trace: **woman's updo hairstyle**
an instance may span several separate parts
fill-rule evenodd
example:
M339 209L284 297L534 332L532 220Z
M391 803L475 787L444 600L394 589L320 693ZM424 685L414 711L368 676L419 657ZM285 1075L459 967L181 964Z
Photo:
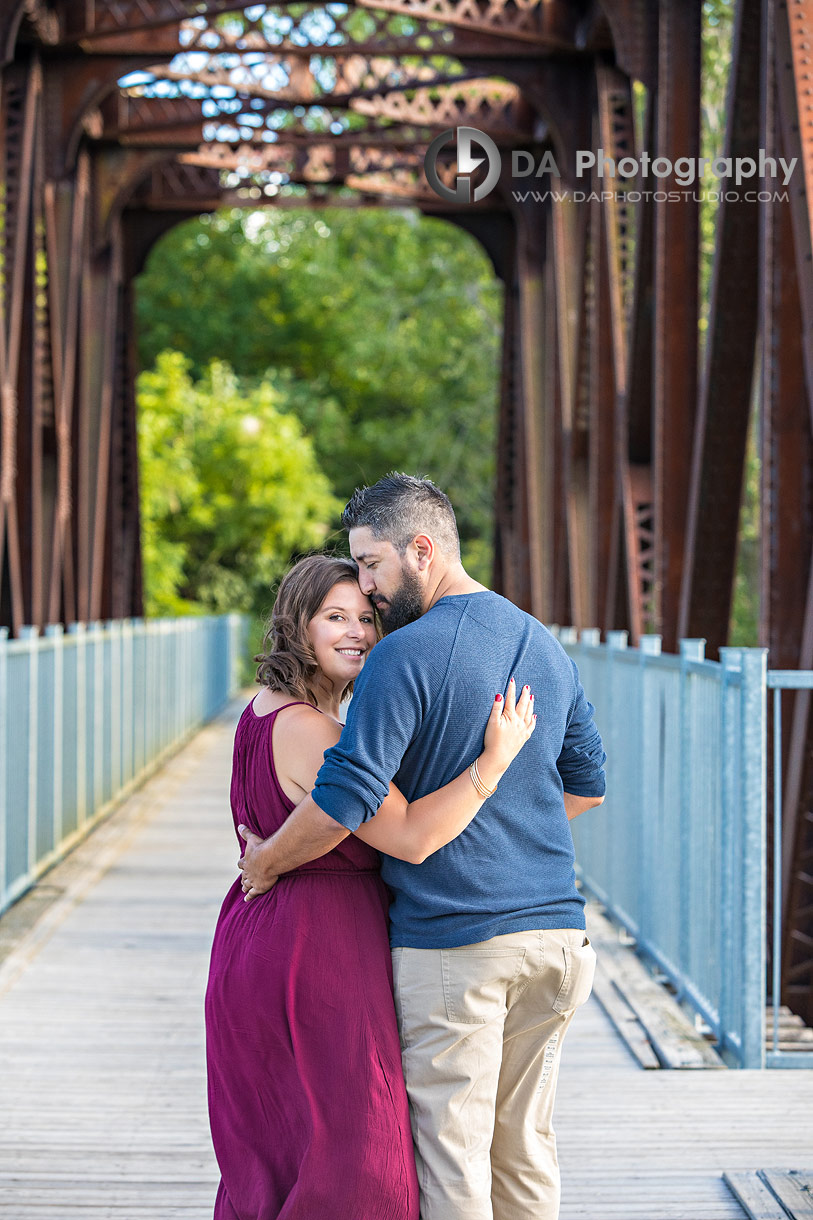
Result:
M314 678L318 668L315 655L307 633L308 622L316 615L332 587L339 582L358 583L358 567L351 559L315 554L298 561L285 575L280 582L271 616L266 625L262 652L254 658L258 665L256 682L273 690L289 694L296 699L315 703ZM342 691L342 700L352 694L353 682Z

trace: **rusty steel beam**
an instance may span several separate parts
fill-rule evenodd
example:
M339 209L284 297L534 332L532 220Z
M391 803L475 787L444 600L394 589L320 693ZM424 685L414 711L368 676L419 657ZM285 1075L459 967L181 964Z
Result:
M489 79L475 79L434 88L418 88L408 97L393 91L370 98L357 98L350 103L352 111L373 118L445 128L468 124L492 134L513 138L519 142L530 137L531 131L521 104L520 90L514 85Z
M543 316L534 341L542 367L542 400L537 409L542 412L541 431L542 459L538 468L539 504L542 516L542 568L544 575L543 605L548 621L569 624L572 620L564 466L563 405L563 374L560 365L561 353L556 292L556 278L554 252L555 226L551 209L547 208L542 220L547 255L543 270Z
M445 22L450 25L483 33L493 32L531 43L549 50L565 51L572 49L580 14L574 5L558 0L549 0L548 4L539 0L485 0L484 4L476 8L465 0L360 0L360 6L403 15Z
M697 389L698 313L699 206L693 191L678 202L658 199L655 203L654 360L653 451L655 550L655 588L657 621L665 650L676 651L681 580L685 555L685 507L688 501ZM657 124L657 153L674 163L680 157L699 157L700 128L700 50L701 0L660 0ZM673 175L658 182L664 195L677 186Z
M505 283L502 360L501 370L495 505L495 541L493 582L496 590L517 604L528 604L530 595L527 585L527 539L523 535L524 510L518 497L517 474L520 463L519 437L520 385L520 370L518 320L518 286L516 278L516 257L514 253Z
M813 669L813 386L811 382L810 277L811 188L810 57L806 44L810 28L810 7L802 0L794 5L770 4L766 24L766 96L764 145L769 153L800 158L787 203L772 201L765 207L763 224L765 259L762 270L763 360L762 565L761 642L768 645L771 667ZM781 748L784 770L782 889L783 926L781 999L794 1011L813 1024L813 722L809 691L783 696L785 733Z
M634 297L634 206L627 202L623 192L611 191L609 199L601 201L604 218L598 226L602 230L606 248L604 255L608 269L608 306L610 310L613 383L618 397L624 399L627 391L631 307ZM624 157L636 155L630 79L615 69L601 63L597 68L597 132L599 144L617 164Z
M813 520L810 473L813 468L813 438L805 386L798 279L789 204L771 203L765 225L767 263L763 275L762 315L764 320L761 497L763 555L760 641L768 646L771 668L812 667L813 645L810 628ZM785 723L791 727L783 751L786 762L785 803L783 813L785 943L783 947L783 998L795 1011L810 1010L810 979L793 978L799 964L809 967L810 956L796 941L798 930L791 902L799 825L808 815L810 796L809 758L810 700L807 691L785 699L794 706L786 709Z
M228 149L203 148L191 154L181 156L181 163L225 170L246 167L252 174L279 173L299 175L307 181L346 179L350 175L399 171L411 171L419 175L424 161L415 150L396 150L347 145L336 147L328 141L314 141L307 145L282 142L265 149L244 150L233 156Z
M68 43L77 42L109 33L116 35L174 25L191 18L212 17L253 7L257 0L113 0L84 0L81 4L74 0L55 0L54 7L59 19L59 40Z
M257 125L257 119L270 119L306 108L327 124L327 117L345 124L340 135L354 135L359 116L368 120L362 130L387 132L409 128L416 134L413 143L423 143L424 133L466 123L476 124L501 145L514 145L531 136L527 112L522 106L516 85L477 78L451 81L439 80L435 86L414 88L407 83L382 95L360 91L357 95L279 96L263 99L253 109L244 111L253 120L250 127L243 121L242 102L238 111L206 116L199 101L185 97L162 98L132 93L115 107L105 108L105 121L97 137L109 142L141 146L188 147L206 138L212 145L245 144L268 145L268 134L284 136L287 128L278 123ZM329 130L312 134L331 139Z
M127 206L148 212L177 213L179 220L187 216L215 210L222 205L225 195L221 187L220 176L216 170L177 163L173 157L153 164L129 197Z
M810 55L813 44L813 0L780 0L777 9L776 33L777 37L777 74L779 113L786 159L796 158L799 163L791 183L791 197L797 265L808 270L799 276L801 299L803 345L807 383L808 398L813 411L813 276L809 273L813 260L813 60Z
M589 533L586 517L588 493L586 426L581 360L590 354L584 342L586 315L585 293L589 290L586 250L588 209L579 208L571 198L553 201L551 209L552 237L552 267L555 308L556 351L555 364L558 374L557 398L559 405L557 425L561 436L561 447L564 520L567 542L570 619L579 628L590 626L586 620L590 580L588 569ZM555 184L562 195L563 182Z
M0 7L0 71L15 59L15 47L26 8L26 0L7 0L5 4Z
M553 395L546 412L546 445L550 451L550 456L546 456L550 486L550 498L552 502L551 535L552 568L550 573L551 581L552 614L554 622L571 623L574 617L571 595L572 582L570 570L572 562L569 549L564 453L565 449L560 376L558 366L559 348L555 333L555 318L551 318L552 332L548 349L550 364L550 382L553 388Z
M122 250L119 239L91 257L87 272L87 287L83 299L83 321L100 340L94 347L83 350L83 408L78 436L80 469L77 491L79 534L78 538L79 608L82 619L92 621L100 620L103 610L102 599L106 540L114 391L114 375L120 319L121 269Z
M429 61L406 62L392 57L320 53L317 67L303 57L268 52L259 64L252 60L248 66L224 64L214 56L207 65L187 67L183 63L153 72L157 81L182 82L200 86L208 98L214 98L225 89L232 90L246 105L247 114L260 114L254 102L259 98L273 104L281 102L297 105L312 105L324 98L326 105L334 105L352 98L374 96L383 91L394 92L430 85L450 84L477 75L446 54L442 66L433 66ZM331 78L329 88L322 83L326 77Z
M27 313L31 311L35 220L35 180L37 165L37 122L42 93L42 72L36 57L27 65L12 65L2 73L2 159L3 179L8 185L4 201L4 237L0 357L0 418L2 422L2 457L0 461L0 528L7 565L9 614L14 631L30 620L32 585L40 579L36 509L32 507L32 479L33 411L27 411L27 399L33 388L29 380L32 352L27 342Z
M49 178L62 178L72 173L83 140L102 134L104 109L110 105L109 96L116 93L118 80L132 69L143 65L144 61L124 56L100 56L92 59L78 54L65 54L48 64L45 75L47 127L47 171Z
M650 0L600 0L602 9L612 30L615 59L618 66L628 78L642 82L651 90L657 89L658 79L658 4Z
M574 188L585 185L575 177L575 150L591 148L592 120L591 108L595 93L595 66L589 62L572 61L567 59L549 59L530 64L506 64L504 74L520 91L523 103L518 109L522 115L522 107L531 112L524 116L526 122L538 129L543 143L552 147L563 185Z
M382 13L406 16L416 21L442 24L476 34L493 35L511 43L524 42L538 49L556 52L569 52L573 50L580 21L579 11L565 0L522 0L518 3L508 3L504 0L490 0L477 11L465 0L383 0L379 4L361 0L360 7ZM82 16L71 0L62 0L64 17L60 24L60 37L67 41L80 41L86 45L100 44L120 37L123 32L135 33L179 24L190 18L242 11L257 6L248 0L119 0L117 4L106 5L96 0ZM255 22L249 18L247 24L249 35Z
M88 212L90 202L89 159L86 151L81 157L73 183L49 184L45 198L45 226L49 273L49 295L54 373L57 474L56 498L52 528L54 537L47 622L76 621L77 613L72 526L72 477L73 421L79 345L79 308L83 263L89 225Z
M536 494L545 460L545 362L541 338L545 323L545 217L536 205L515 205L514 215L517 228L517 320L519 344L520 393L519 400L518 428L520 460L517 473L519 499L524 518L521 527L521 537L527 538L527 601L524 608L544 621L549 613L549 592L546 582L546 541L545 498Z
M642 632L645 570L641 565L642 532L636 526L640 506L634 502L629 471L628 382L631 360L633 306L635 299L635 209L623 192L611 191L608 198L593 202L594 258L594 306L590 443L591 511L595 520L591 558L596 584L590 619L604 630L614 627L629 630L634 644ZM630 77L604 63L596 69L596 142L616 161L637 154ZM641 272L647 267L649 246L639 233L637 266Z
M365 9L365 30L361 38L353 29L359 24L353 3L339 11L321 4L266 5L260 17L242 16L243 27L238 32L218 24L188 20L156 27L84 35L78 43L87 54L150 53L165 57L199 51L212 56L254 56L259 53L305 57L342 51L366 55L429 57L435 55L500 59L535 59L546 52L535 43L516 40L495 31L482 33L450 26L441 20L410 17L408 33L404 33L401 16L376 9ZM314 14L318 14L318 29L314 32Z
M140 136L153 135L180 130L197 132L197 139L201 141L204 118L200 99L179 96L170 98L156 97L145 97L132 90L113 93L102 110L103 128L98 138L115 143L124 143Z
M745 454L754 385L754 365L757 328L759 211L751 180L741 185L726 180L719 185L723 200L719 205L704 367L700 387L694 442L686 537L686 551L678 621L678 636L707 638L707 655L714 657L719 647L727 642L732 601ZM750 157L757 165L760 142L760 95L752 83L759 78L762 18L759 4L740 0L736 15L727 111L728 125L724 157Z
M269 148L274 146L268 135L287 141L330 140L338 146L349 143L363 143L367 138L372 144L404 147L427 146L436 132L434 127L391 123L381 124L374 119L351 115L352 123L348 122L349 110L339 106L327 108L319 104L307 105L304 115L296 115L294 106L287 104L263 108L261 113L272 115L284 114L284 125L256 130L251 137L241 136L238 127L234 128L235 140L226 139L222 129L229 127L228 115L219 124L218 139L206 141L209 147L224 150L242 147ZM127 94L120 96L115 107L106 108L104 126L98 137L101 142L143 147L156 146L188 147L203 144L203 128L213 123L202 116L200 105L196 100L179 97L168 99ZM338 124L342 126L339 133L331 131Z
M132 277L122 275L117 304L116 342L112 371L112 392L110 398L110 448L107 487L101 587L101 617L119 619L131 616L142 601L140 547L140 521L136 424L135 379L136 367Z
M590 212L590 245L592 265L588 270L592 290L587 300L587 328L585 348L589 362L588 374L588 517L590 524L588 566L591 579L585 617L589 625L605 630L620 625L615 622L619 560L620 497L617 481L616 440L618 397L614 356L613 329L612 275L605 230L609 219L606 208L598 201L592 201Z
M643 633L656 630L654 598L654 499L652 462L653 285L654 207L645 193L637 204L629 203L625 190L615 189L600 201L604 242L596 272L600 282L596 290L601 343L597 359L612 364L614 499L610 525L603 516L602 537L609 535L604 602L595 608L601 626L627 629L634 644ZM637 156L630 80L617 70L601 64L596 72L598 142L617 163L624 156ZM655 140L654 99L650 93L642 136L644 148L652 148ZM605 511L610 492L603 491L607 474L595 474L595 500L603 496ZM606 326L610 327L611 353L605 352ZM596 427L610 429L606 421L597 420ZM606 296L601 280L606 273Z

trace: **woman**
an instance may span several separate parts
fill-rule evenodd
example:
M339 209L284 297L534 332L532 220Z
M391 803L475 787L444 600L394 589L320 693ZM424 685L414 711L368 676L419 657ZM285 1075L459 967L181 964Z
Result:
M408 805L394 786L376 816L328 854L280 878L272 890L246 904L238 877L224 901L215 934L206 1004L210 1120L221 1179L214 1220L418 1220L418 1191L393 1001L386 917L388 896L378 874L377 848L403 859L417 860L459 835L483 803L480 792L494 787L535 727L532 697L527 689L515 706L513 687L504 701L498 694L487 727L484 750L477 761L479 789L467 771L440 790ZM231 797L234 820L265 838L274 832L313 785L324 752L340 735L339 709L377 639L373 607L360 590L353 561L315 555L296 563L281 582L257 673L262 689L242 714L235 736Z

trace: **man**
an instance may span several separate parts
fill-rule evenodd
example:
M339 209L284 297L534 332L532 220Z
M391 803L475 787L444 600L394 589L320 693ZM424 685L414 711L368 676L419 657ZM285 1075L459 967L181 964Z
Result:
M355 493L342 515L362 587L378 608L386 636L371 654L357 683L340 743L327 752L313 791L272 838L264 842L246 832L243 887L248 899L272 886L277 876L327 852L376 812L393 778L409 801L442 786L467 767L481 749L484 712L512 678L533 688L538 717L535 733L465 832L417 866L382 855L382 874L393 895L390 911L395 994L421 1191L421 1220L556 1220L559 1204L559 1174L551 1118L563 1036L577 1007L588 998L596 959L584 933L583 901L575 887L569 818L603 801L603 748L573 663L542 624L469 577L461 564L455 516L447 497L429 481L394 473Z

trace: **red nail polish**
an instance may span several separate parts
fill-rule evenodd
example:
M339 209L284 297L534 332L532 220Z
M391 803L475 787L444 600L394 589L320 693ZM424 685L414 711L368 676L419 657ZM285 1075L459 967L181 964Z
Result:
M499 703L500 702L502 701L502 695L498 693L495 698L495 701Z

